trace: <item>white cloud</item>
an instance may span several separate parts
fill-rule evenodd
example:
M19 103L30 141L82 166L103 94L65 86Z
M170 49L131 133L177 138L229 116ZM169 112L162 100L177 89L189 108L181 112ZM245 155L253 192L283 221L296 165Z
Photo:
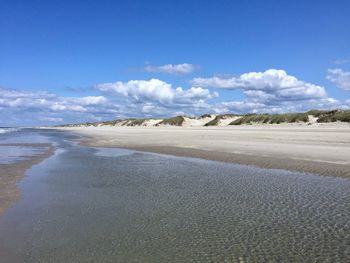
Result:
M99 91L106 94L106 96L100 95L96 96L70 97L59 96L52 93L35 91L29 92L0 88L0 126L13 125L12 121L25 125L35 123L79 122L103 120L134 117L170 116L180 110L185 111L189 114L196 113L202 113L202 111L209 111L211 106L207 101L218 96L216 92L212 93L207 89L196 87L192 87L188 89L184 89L180 87L174 88L169 83L156 79L150 80L133 80L126 82L107 83L95 86Z
M42 121L55 122L62 122L63 120L63 118L57 117L51 117L39 116L38 119Z
M54 111L72 111L87 112L89 106L92 106L106 103L107 99L102 96L90 96L77 98L67 97L60 97L54 94L45 92L26 92L7 89L0 88L0 106L2 107L19 109L22 108L41 109L45 108Z
M150 102L159 104L163 106L172 107L179 105L194 105L201 103L218 96L218 92L210 93L209 89L204 89L200 87L192 87L186 90L180 87L173 89L171 84L158 79L151 79L149 80L131 80L127 82L104 83L96 86L97 89L108 94L127 97L135 102L142 103Z
M142 113L146 115L144 116L151 117L160 116L164 117L171 112L171 108L169 111L169 109L158 105L154 105L153 103L146 103L142 106L141 111Z
M234 112L254 112L262 108L266 107L266 105L261 103L254 102L240 101L225 101L227 102L222 102L220 103L214 108L215 112L220 113L224 113L233 111Z
M20 91L13 89L9 89L1 88L0 86L0 98L11 98L15 99L22 98L39 98L37 97L44 98L51 98L56 97L56 95L52 93L50 93L46 91L28 92Z
M326 77L327 79L336 85L336 86L345 90L350 90L350 71L345 71L339 68L335 68L337 69L328 69L328 73Z
M182 64L169 64L158 66L153 66L149 65L144 68L146 72L158 73L177 74L187 74L192 72L198 68L198 67L192 64L184 63Z
M345 108L349 108L350 102L342 102L333 98L323 98L321 99L309 100L305 103L296 103L292 101L281 101L277 103L272 103L256 102L247 100L239 101L229 101L223 102L216 104L213 108L215 112L220 113L234 112L237 113L274 113L295 112L299 112L306 111L312 109L328 109Z
M212 87L224 89L241 89L249 97L259 100L304 100L309 99L322 98L326 96L326 92L324 88L320 86L302 81L298 80L296 77L288 75L284 70L269 69L263 72L253 72L245 73L237 77L225 78L216 77L206 78L195 78L192 80L192 84L204 87Z
M246 98L240 101L228 101L219 103L214 106L215 112L265 112L274 113L281 112L302 111L314 108L326 109L329 108L345 108L348 106L335 99L327 97L326 91L324 87L299 80L295 77L289 75L283 70L270 69L263 72L253 72L245 73L237 77L222 78L218 77L206 78L196 78L192 80L192 84L204 87L212 87L231 90L232 89L242 90Z
M39 121L40 123L61 122L71 120L74 122L95 119L99 116L113 116L118 108L119 110L119 106L109 102L105 97L101 96L71 97L60 97L55 94L46 92L38 91L27 92L10 89L0 88L0 106L1 110L0 115L0 126L6 123L11 124L11 120L20 119L20 125L30 124Z
M76 100L77 102L82 104L83 105L94 105L103 104L107 102L107 99L105 97L101 96L85 96L87 97L77 98Z
M59 96L53 93L35 91L31 92L0 88L0 126L55 123L72 123L90 121L109 120L119 118L127 118L160 117L173 116L179 113L189 115L199 115L205 113L224 113L228 112L239 113L273 113L303 111L313 109L350 108L350 100L341 101L328 97L324 88L320 86L302 81L282 70L271 69L264 72L249 72L236 77L229 77L197 78L192 81L194 85L188 88L174 87L169 83L158 79L142 80L132 80L125 82L105 83L94 86L101 93L96 96L70 97ZM229 90L241 90L245 98L241 100L231 100L215 99L220 95L205 87L214 87ZM330 70L328 75L332 75L332 80L339 82L344 86L344 80L347 80L348 72L337 69Z
M142 112L145 113L150 113L156 109L156 106L151 103L146 103L142 108Z
M86 112L89 110L80 105L73 105L69 104L66 102L54 102L53 104L49 106L49 110L50 109L54 111L64 111L81 112Z
M101 91L114 95L120 95L134 99L136 101L145 101L143 100L157 101L160 103L165 104L170 103L174 97L174 93L171 87L171 85L163 81L156 79L149 80L131 80L127 82L123 82L119 81L114 83L106 83L97 85L96 88Z

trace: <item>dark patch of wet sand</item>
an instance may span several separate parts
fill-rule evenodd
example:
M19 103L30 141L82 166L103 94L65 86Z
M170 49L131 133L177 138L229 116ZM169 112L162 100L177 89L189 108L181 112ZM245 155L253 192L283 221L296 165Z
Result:
M39 154L28 157L15 163L4 164L0 164L0 214L13 205L20 197L20 192L17 187L17 183L24 177L25 171L34 165L39 163L53 154L54 149L51 144L43 143L39 143L35 144L31 143L26 144L18 143L14 143L12 144L1 144L0 146L16 146L25 147L46 148L46 150Z

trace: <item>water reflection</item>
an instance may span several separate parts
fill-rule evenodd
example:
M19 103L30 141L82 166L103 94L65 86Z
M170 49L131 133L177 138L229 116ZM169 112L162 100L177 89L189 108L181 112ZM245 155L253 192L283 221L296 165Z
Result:
M259 169L254 167L134 152L130 154L119 150L101 150L80 147L63 140L61 134L54 134L55 140L64 151L59 152L41 164L34 167L28 172L28 177L20 184L23 199L0 220L0 242L9 257L14 254L26 262L346 262L350 257L350 180L330 177L322 177L278 170Z

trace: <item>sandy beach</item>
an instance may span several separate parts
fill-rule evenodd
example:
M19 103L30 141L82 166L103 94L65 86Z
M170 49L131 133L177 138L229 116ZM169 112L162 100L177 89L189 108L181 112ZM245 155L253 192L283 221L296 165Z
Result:
M157 154L112 148L100 148L86 147L74 142L80 136L72 136L71 132L64 132L53 130L25 129L5 136L9 138L2 148L9 147L15 140L23 142L39 142L52 143L56 153L23 172L26 164L33 165L34 159L1 175L9 177L17 169L17 175L13 174L6 189L12 192L11 203L17 198L20 189L20 197L12 207L0 215L0 262L34 262L188 262L188 258L194 262L343 262L349 258L348 225L350 214L350 180L345 178L296 173L285 170L266 169L250 166ZM133 145L141 144L143 131L145 139L155 136L174 142L168 133L176 139L189 142L200 135L203 141L210 139L209 135L221 135L231 139L236 131L228 129L195 130L186 128L136 129L130 128L121 130L117 129L110 130L119 138L118 133L128 134L128 143L137 138ZM146 150L214 159L221 158L236 162L238 157L246 161L245 155L173 146L159 146L137 146ZM24 175L18 184L13 180ZM111 139L111 135L106 135L105 140ZM0 188L0 195L7 192ZM223 143L213 137L214 142ZM17 164L11 163L13 169Z
M110 127L106 126L98 127L86 127L60 128L83 136L82 143L89 146L116 147L133 149L143 151L182 156L195 157L212 160L251 165L267 168L275 168L314 173L322 175L346 177L350 179L350 125L346 124L337 123L310 126L294 124L268 125L257 125L230 127Z
M39 148L47 147L47 150L38 155L34 155L24 160L19 161L15 163L4 164L0 164L0 168L1 172L0 177L0 215L8 208L16 202L20 197L20 192L17 186L17 182L23 178L25 171L35 164L39 163L46 158L50 156L53 152L53 147L49 144L43 143L27 144L23 144L17 143L15 144L1 144L0 146L9 146L32 147L41 147Z

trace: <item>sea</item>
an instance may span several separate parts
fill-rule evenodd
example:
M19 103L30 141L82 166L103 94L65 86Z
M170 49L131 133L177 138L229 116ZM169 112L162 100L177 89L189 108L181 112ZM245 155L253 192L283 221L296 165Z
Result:
M4 127L0 127L0 134L5 133L17 131L21 129L21 128Z
M38 144L45 142L40 138L34 138L37 136L36 132L30 133L29 131L33 129L26 129L25 132L21 132L22 128L0 127L0 164L12 164L16 163L20 161L27 160L36 155L43 153L47 148L46 146L40 147L39 145L35 147L31 144L40 143Z
M0 262L196 262L350 262L350 180L336 177L269 169L182 157L178 157L114 148L85 147L78 144L78 136L61 131L38 129L21 129L0 134L0 144L20 143L52 143L56 149L53 155L28 169L23 179L18 184L21 194L21 199L0 216Z

